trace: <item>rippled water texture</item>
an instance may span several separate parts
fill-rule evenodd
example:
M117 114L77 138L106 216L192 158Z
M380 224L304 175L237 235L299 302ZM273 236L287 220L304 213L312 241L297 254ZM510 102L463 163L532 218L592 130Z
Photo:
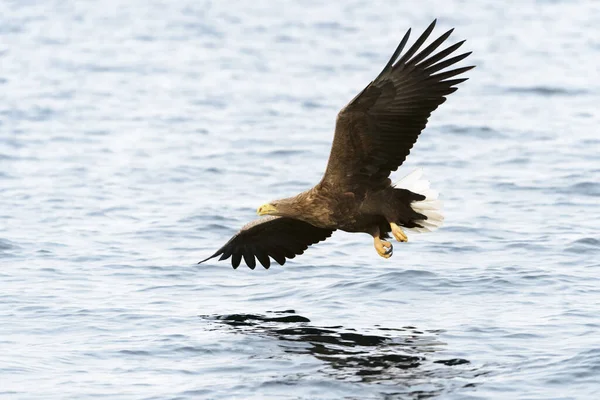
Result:
M315 1L24 1L3 0L0 11L0 397L8 399L135 399L424 399L600 399L600 136L600 2L592 0L511 2L443 0L323 3ZM396 179L420 166L445 200L446 225L441 230L396 244L392 259L378 258L369 235L338 233L280 268L233 271L227 263L194 264L212 253L255 214L256 207L269 200L295 194L317 182L325 167L337 111L379 73L407 28L421 31L437 16L439 33L456 26L451 41L469 39L463 48L472 50L470 78L435 114Z

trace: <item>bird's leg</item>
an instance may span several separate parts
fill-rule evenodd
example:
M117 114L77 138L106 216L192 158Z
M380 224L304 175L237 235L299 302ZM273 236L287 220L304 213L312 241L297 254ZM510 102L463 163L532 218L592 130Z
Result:
M377 252L380 256L385 258L389 258L392 256L393 252L393 247L391 243L387 241L380 239L379 234L378 234L374 236L374 246Z
M400 226L393 222L391 222L390 225L392 232L393 235L396 240L400 242L405 242L409 241L407 236L401 228Z

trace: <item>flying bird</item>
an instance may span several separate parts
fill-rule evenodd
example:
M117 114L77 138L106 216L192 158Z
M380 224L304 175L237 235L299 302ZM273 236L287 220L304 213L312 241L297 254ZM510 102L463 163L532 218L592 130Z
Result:
M263 217L247 224L222 247L201 263L218 256L220 261L231 257L232 268L237 268L243 258L247 266L254 270L257 260L266 268L270 267L271 259L282 265L289 259L301 254L311 245L327 239L336 230L367 233L372 236L375 249L380 256L387 258L392 257L393 247L389 240L389 232L398 242L406 242L408 238L403 228L420 232L432 231L440 226L443 220L437 193L429 188L429 182L422 180L420 170L415 171L393 186L389 177L405 160L432 113L466 78L455 78L475 66L446 69L466 58L470 52L449 57L463 44L464 40L436 52L454 30L449 30L420 51L434 29L435 19L409 49L402 53L410 37L410 28L406 33L382 72L338 113L332 147L324 176L316 186L293 197L276 200L258 207L257 214Z

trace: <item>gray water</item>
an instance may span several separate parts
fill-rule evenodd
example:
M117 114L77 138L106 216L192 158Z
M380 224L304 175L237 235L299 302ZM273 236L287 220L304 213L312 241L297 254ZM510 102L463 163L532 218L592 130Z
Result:
M592 399L600 397L600 137L600 2L594 0L501 2L448 0L367 2L267 1L13 1L1 0L0 17L0 397L10 399L368 399ZM337 111L379 73L407 28L420 32L437 16L437 34L456 26L452 41L468 39L463 48L474 52L465 64L477 64L466 82L434 115L396 179L420 166L445 201L446 226L433 234L410 235L408 244L396 243L394 256L387 261L376 255L369 235L339 233L281 267L232 270L228 263L194 264L209 255L254 216L257 205L304 190L320 180L328 155Z

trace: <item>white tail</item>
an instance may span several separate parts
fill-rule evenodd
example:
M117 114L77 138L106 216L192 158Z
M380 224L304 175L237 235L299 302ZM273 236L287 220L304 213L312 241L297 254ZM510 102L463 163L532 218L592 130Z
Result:
M426 216L427 220L417 220L416 222L424 228L406 228L418 232L429 232L438 228L442 225L444 218L441 212L442 202L438 199L439 193L430 188L430 182L426 180L422 180L423 171L420 169L416 169L395 184L395 187L406 189L425 196L425 200L412 202L411 207L415 211Z

